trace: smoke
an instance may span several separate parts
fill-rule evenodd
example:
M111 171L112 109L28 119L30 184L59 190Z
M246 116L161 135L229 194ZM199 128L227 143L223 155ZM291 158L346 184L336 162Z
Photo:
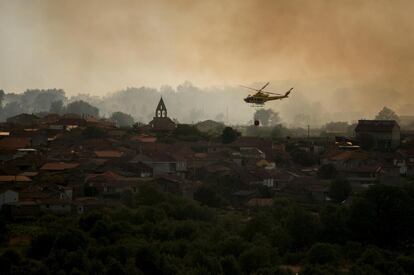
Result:
M283 112L291 121L299 112L317 118L322 112L348 120L363 116L370 117L384 105L403 111L408 111L407 102L413 100L414 50L414 22L411 15L414 5L413 1L329 1L319 0L261 1L249 0L227 1L138 1L66 0L14 1L0 0L0 86L7 91L19 91L29 88L64 88L69 94L88 93L99 96L129 86L149 86L157 88L164 84L175 86L188 80L198 86L253 84L257 82L273 81L269 89L278 92L296 86L290 101L269 104L277 111Z

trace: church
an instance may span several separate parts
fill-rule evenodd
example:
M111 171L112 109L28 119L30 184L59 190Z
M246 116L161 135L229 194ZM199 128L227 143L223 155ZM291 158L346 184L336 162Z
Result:
M153 119L149 124L149 128L151 131L158 132L166 132L173 131L176 127L176 123L170 119L167 115L167 109L164 102L162 96L158 104L155 112L155 116Z

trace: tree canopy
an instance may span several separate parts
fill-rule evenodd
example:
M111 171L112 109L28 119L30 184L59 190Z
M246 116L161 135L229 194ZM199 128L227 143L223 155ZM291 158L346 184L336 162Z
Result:
M110 118L118 127L130 127L134 124L134 120L132 116L128 114L121 112L113 112Z
M378 120L392 120L399 121L399 117L394 111L387 107L383 107L383 109L376 115L375 119Z
M66 112L68 113L72 113L82 115L86 115L96 117L100 116L99 115L99 109L86 102L82 100L78 100L80 101L76 101L69 103L66 107Z

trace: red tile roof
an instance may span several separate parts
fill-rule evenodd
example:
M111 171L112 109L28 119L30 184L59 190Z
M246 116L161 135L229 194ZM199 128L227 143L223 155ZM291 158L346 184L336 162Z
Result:
M31 146L31 138L27 137L15 137L7 136L9 137L5 137L0 140L0 150L16 150L22 148L26 148Z
M75 168L80 165L78 163L74 163L56 162L50 162L45 164L39 169L43 170L56 171L61 171Z
M26 176L22 176L6 175L0 175L0 182L30 182L31 180L30 178Z
M96 151L94 152L97 157L102 158L118 158L122 156L123 154L123 152L113 150L107 151Z

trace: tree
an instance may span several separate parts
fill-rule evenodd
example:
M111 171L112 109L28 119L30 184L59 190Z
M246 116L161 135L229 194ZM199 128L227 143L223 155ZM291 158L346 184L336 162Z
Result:
M217 196L217 194L216 190L208 186L202 185L194 194L194 199L200 202L205 205L212 207L219 207L221 204L221 198Z
M134 120L132 116L128 114L121 112L113 112L110 118L113 122L115 122L118 127L130 127L134 124Z
M4 90L1 90L0 88L0 110L3 106L3 102L5 95L5 94Z
M50 108L53 102L60 101L62 101L66 99L64 90L58 89L49 89L47 90L35 90L33 91L37 93L37 95L34 99L33 104L33 111L36 112L47 112Z
M73 113L81 115L86 115L96 117L100 116L99 115L99 109L86 102L82 100L78 100L80 101L75 101L67 105L66 110L67 113Z
M222 142L226 144L230 143L236 140L241 134L241 133L234 129L230 127L225 127L222 133Z
M63 101L61 100L57 100L59 101L55 101L51 103L49 111L51 113L62 114L64 111Z
M330 123L326 123L322 128L323 130L331 132L335 132L346 133L349 126L348 122L328 122Z
M280 118L278 113L270 109L260 109L256 111L254 115L255 120L259 120L263 126L270 126L277 125L279 122L280 124Z
M375 118L377 120L392 120L399 121L399 118L397 114L392 110L386 107L384 107L377 115Z
M13 101L6 104L3 109L3 114L4 118L8 118L25 112L25 111L21 104L17 102Z
M325 164L327 165L322 165L319 169L317 174L319 178L326 179L333 179L337 176L338 172L334 165L332 164Z
M283 126L282 124L277 124L279 125L275 125L271 131L271 134L270 132L271 137L275 139L278 138L286 137L288 134L288 129Z
M414 237L414 199L403 188L379 184L373 186L363 194L363 196L352 203L350 211L350 225L355 238L359 240L385 246L394 246L406 242ZM391 239L389 236L393 236Z
M338 261L339 257L338 253L334 247L330 244L324 243L315 243L309 250L306 257L308 262L312 264L321 264L334 263Z
M337 179L332 181L329 187L328 194L331 199L336 202L339 203L347 199L350 194L352 190L349 182L345 179Z

